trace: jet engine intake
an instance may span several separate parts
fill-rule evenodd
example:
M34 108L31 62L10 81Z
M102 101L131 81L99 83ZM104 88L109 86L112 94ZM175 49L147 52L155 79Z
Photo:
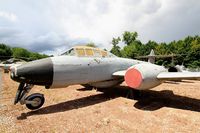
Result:
M180 70L178 68L174 67L170 67L168 70L168 72L180 72Z
M157 75L162 72L166 72L167 71L164 67L153 64L147 63L141 63L143 64L138 64L131 67L126 71L125 76L125 81L128 86L135 89L142 90L150 89L156 86L157 86L163 82L157 79Z

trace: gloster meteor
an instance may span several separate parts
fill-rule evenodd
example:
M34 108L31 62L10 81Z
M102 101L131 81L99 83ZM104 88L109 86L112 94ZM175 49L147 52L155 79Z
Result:
M90 86L100 88L105 88L115 86L120 84L124 81L131 89L139 90L143 90L150 89L161 84L163 82L167 80L194 79L200 79L200 72L168 72L168 70L162 66L156 65L151 63L132 59L122 58L117 57L109 52L96 48L89 47L83 46L77 46L72 48L60 56L52 57L47 58L29 62L25 64L16 67L12 67L10 77L15 81L20 83L17 91L14 103L15 104L19 102L22 104L26 104L27 108L32 110L40 108L43 104L45 100L43 94L37 93L32 94L27 96L29 92L34 85L38 85L45 86L46 89L56 88L70 86L68 85L80 84L84 86Z

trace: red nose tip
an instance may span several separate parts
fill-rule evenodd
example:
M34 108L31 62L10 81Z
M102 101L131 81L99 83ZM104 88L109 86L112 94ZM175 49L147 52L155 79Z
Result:
M132 68L128 69L125 75L125 81L128 86L136 89L139 88L142 82L142 76L140 72L136 69L135 68Z

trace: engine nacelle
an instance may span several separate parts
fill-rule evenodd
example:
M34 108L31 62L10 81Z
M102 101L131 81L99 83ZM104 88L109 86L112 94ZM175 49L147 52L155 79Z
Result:
M143 64L138 64L133 66L129 68L125 74L125 81L128 86L135 89L141 90L150 89L156 86L157 86L163 82L157 79L157 75L162 72L166 72L167 71L163 66L159 66L154 64L146 63L141 63Z

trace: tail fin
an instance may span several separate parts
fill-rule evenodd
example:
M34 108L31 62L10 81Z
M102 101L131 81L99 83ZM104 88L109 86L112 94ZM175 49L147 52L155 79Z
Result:
M156 56L153 49L152 49L150 53L147 57L148 57L148 62L154 64L155 62L155 58Z
M172 65L175 66L174 63L174 57L179 56L186 55L184 54L173 54L173 53L169 55L155 55L154 51L152 48L151 51L149 55L145 56L139 56L135 58L139 59L144 58L148 58L148 62L154 64L155 62L155 58L168 58L168 57L172 58Z
M151 49L151 51L149 55L145 56L139 56L135 58L139 59L144 58L148 58L148 62L154 64L155 62L156 55L155 54L153 49Z

